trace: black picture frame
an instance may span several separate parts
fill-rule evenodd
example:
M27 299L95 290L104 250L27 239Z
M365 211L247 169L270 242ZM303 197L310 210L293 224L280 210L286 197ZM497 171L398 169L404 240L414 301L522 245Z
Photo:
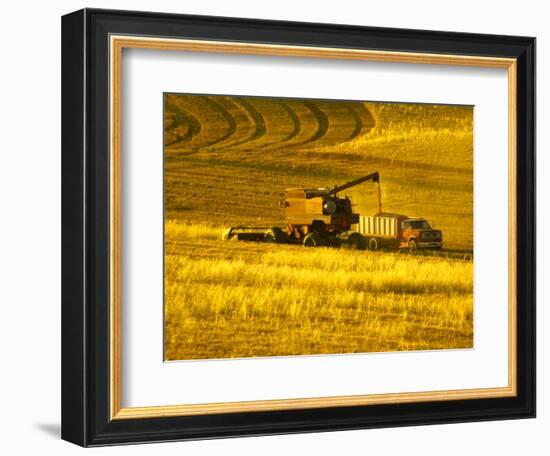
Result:
M489 35L198 16L89 9L85 9L64 16L62 20L62 438L84 447L128 443L357 429L535 417L535 65L535 38ZM517 395L513 397L321 408L119 420L110 420L109 238L109 38L113 34L324 47L517 58L517 216L522 222L517 225Z

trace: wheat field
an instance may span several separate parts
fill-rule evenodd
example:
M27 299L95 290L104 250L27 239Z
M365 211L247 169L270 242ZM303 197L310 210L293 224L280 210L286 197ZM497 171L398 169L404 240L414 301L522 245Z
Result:
M473 346L473 111L471 107L315 100L297 100L166 94L165 103L165 360L171 360L464 348ZM220 235L230 225L284 226L284 218L278 203L287 187L320 187L344 182L376 170L380 172L384 210L426 217L437 228L443 230L446 251L441 255L413 255L401 252L359 252L329 248L305 249L301 246L222 241ZM347 191L361 214L372 214L376 207L373 188L363 186Z

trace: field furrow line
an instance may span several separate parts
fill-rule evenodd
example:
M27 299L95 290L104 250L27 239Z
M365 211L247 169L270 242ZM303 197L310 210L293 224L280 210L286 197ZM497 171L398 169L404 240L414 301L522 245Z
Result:
M356 127L350 136L346 141L350 141L356 138L361 135L365 135L369 133L376 128L376 121L374 117L367 107L363 104L353 103L346 107L349 109L351 115L354 119L356 123Z
M178 102L168 97L166 105L172 107L173 113L172 124L165 126L165 145L175 146L182 145L187 142L200 133L202 127L200 123L196 118L182 110L178 109L174 109L174 104ZM173 136L173 140L166 141L168 135Z
M225 134L220 138L216 141L208 145L210 146L216 145L226 140L235 134L237 127L236 122L233 116L217 102L214 98L218 97L206 97L206 100L211 104L212 108L221 114L227 123L228 128Z
M195 119L199 127L195 129L195 133L191 135L190 141L186 142L179 147L171 144L170 149L179 155L183 154L188 155L196 153L202 149L220 141L220 138L225 136L227 132L232 128L220 111L214 110L206 96L198 96L182 98L174 95L173 106L175 111L175 115L183 115Z
M327 133L329 126L329 121L327 115L313 102L307 101L302 102L313 114L317 120L318 125L317 130L310 139L302 143L301 145L308 144L316 141L323 137Z
M346 106L348 112L349 112L355 123L355 128L346 140L350 140L353 139L358 136L362 132L363 128L363 123L360 116L351 106Z
M301 123L298 117L294 111L285 103L281 101L281 105L287 114L292 123L293 127L292 131L280 142L285 143L291 140L297 136L300 132L302 127Z
M273 150L282 150L280 149L291 150L300 146L301 144L309 142L319 129L318 120L312 110L305 106L301 100L285 100L284 105L289 115L289 119L293 125L293 131L289 136L277 144L273 144Z
M243 144L240 150L245 150L248 152L257 151L277 145L295 136L300 129L299 120L289 108L278 100L255 98L251 98L246 100L239 100L245 102L255 119L257 127L256 134L252 137L250 141Z
M236 128L235 129L230 136L226 137L223 141L219 141L210 145L208 149L204 148L205 152L213 152L227 149L231 149L237 145L247 141L253 136L256 129L254 119L239 103L237 99L232 97L216 97L219 108L225 112L224 116L229 116L231 117Z
M265 135L267 130L265 121L263 116L247 101L241 98L234 100L246 114L249 119L251 127L251 131L249 136L231 144L229 147L236 147L242 145L247 145L252 142L261 138Z

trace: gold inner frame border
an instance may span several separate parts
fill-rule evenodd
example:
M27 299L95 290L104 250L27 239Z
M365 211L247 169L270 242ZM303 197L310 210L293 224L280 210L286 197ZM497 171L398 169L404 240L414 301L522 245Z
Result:
M510 58L384 51L321 47L263 44L240 42L214 41L111 35L109 44L110 60L110 229L110 396L110 415L112 420L266 411L287 410L438 401L512 397L517 395L517 337L516 333L517 315L517 296L516 279L517 257L517 197L516 192L517 170L516 164L517 146L517 60ZM142 49L259 55L327 59L354 60L495 68L507 69L508 75L508 239L509 243L508 260L508 385L504 387L416 392L286 399L161 406L122 407L122 260L121 249L122 223L121 192L122 188L121 139L122 111L122 49Z

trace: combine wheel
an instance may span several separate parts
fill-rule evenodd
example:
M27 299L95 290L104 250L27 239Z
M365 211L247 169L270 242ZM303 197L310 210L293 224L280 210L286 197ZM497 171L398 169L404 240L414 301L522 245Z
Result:
M353 232L348 236L343 245L347 248L355 250L364 250L366 247L366 241L364 237L364 236L357 232Z
M272 243L283 243L285 240L285 235L282 229L278 227L272 227L265 233L264 238L265 242Z
M379 245L378 241L375 237L371 237L373 238L370 238L368 246L369 246L369 250L373 250L374 251L379 249Z
M306 247L318 247L323 245L323 239L320 233L316 232L312 232L308 234L304 237L303 244Z

